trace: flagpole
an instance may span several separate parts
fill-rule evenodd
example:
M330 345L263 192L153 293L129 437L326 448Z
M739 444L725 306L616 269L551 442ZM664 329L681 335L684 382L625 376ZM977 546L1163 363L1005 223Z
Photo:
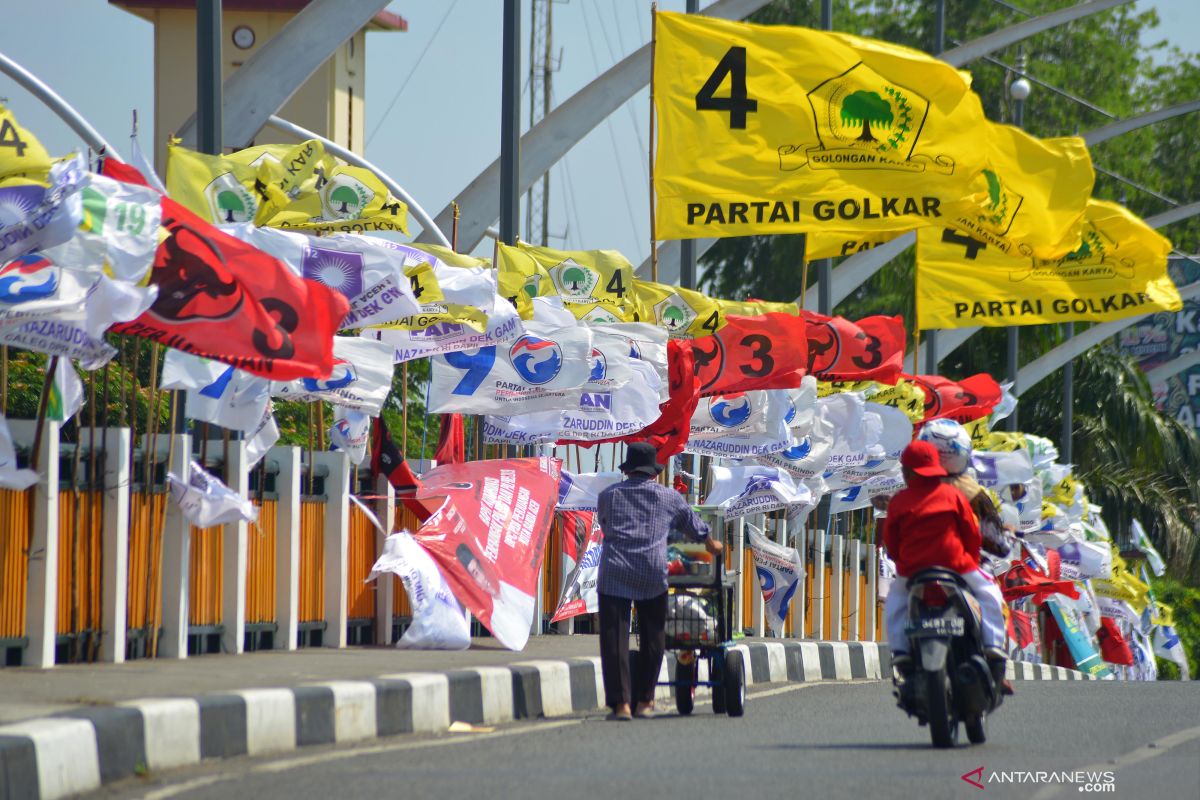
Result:
M70 633L69 655L72 662L80 662L82 654L82 632L80 628L80 605L79 601L80 563L82 556L82 544L80 538L80 519L82 515L82 497L79 487L79 475L81 464L81 438L76 424L76 439L71 471L71 486L73 517L71 528L70 605ZM64 424L66 421L66 398L64 394L63 401ZM73 369L68 359L66 368Z
M144 637L147 642L153 637L154 621L153 606L155 578L158 574L158 564L156 540L154 525L154 497L152 489L156 448L156 388L158 376L158 358L160 345L156 342L151 345L150 383L148 387L146 420L143 436L144 447L143 466L143 492L145 496L145 507L143 512L147 527L146 550L146 579L145 586L146 608L144 620Z
M0 347L0 414L7 418L8 384L9 360L9 349L6 344Z
M97 397L95 377L96 373L92 370L89 374L88 402L89 406L89 464L88 487L92 494L90 499L89 506L93 503L99 506L100 518L103 519L104 507L104 491L98 491L97 482L97 451L95 447L97 419L96 401ZM99 636L94 633L89 639L87 662L95 662L99 643ZM87 557L89 565L93 563L95 556L93 539L90 535L87 540ZM98 568L103 572L103 548L101 548L101 562Z
M657 1L651 4L651 21L650 64L651 78L649 86L649 139L648 143L649 157L649 209L650 217L649 226L650 234L651 278L653 282L658 282L658 257L656 244L655 181L654 147L655 143L655 115L654 111L655 89L654 76L656 48L656 38L655 23L657 11Z
M181 391L167 392L168 396L169 419L168 417L169 432L167 458L168 469L173 461L177 435L176 422L178 415L178 402L181 396ZM157 655L158 632L160 624L161 606L156 602L153 606L153 623L150 628L150 639L147 653L150 658ZM165 525L166 507L166 498L164 497L163 507L159 517L161 524ZM147 614L151 615L151 606L147 606ZM161 581L158 585L161 592Z

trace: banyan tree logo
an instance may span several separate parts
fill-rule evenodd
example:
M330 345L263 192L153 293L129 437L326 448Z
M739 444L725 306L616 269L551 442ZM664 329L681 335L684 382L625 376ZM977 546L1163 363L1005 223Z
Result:
M933 170L947 174L953 173L954 161L946 156L932 157L914 152L928 114L929 101L911 88L886 80L861 62L845 72L822 83L807 94L818 141L816 147L809 144L788 144L777 147L781 171L790 172L806 166L813 169L886 169L917 173Z
M696 311L676 293L673 292L654 306L655 319L658 326L666 329L671 336L684 336L691 324L697 317Z
M1072 252L1057 259L1030 259L1026 262L1030 266L1009 272L1009 281L1018 282L1028 279L1039 280L1064 280L1073 282L1117 278L1133 278L1136 266L1134 259L1116 256L1117 244L1092 225L1088 225L1083 232L1080 245Z
M551 268L549 272L559 294L565 299L571 301L584 301L593 299L593 292L599 281L599 274L588 267L579 264L572 259L568 259L563 262Z
M231 172L226 172L213 179L205 188L205 195L209 203L212 220L222 224L234 224L252 221L257 210L257 202L252 193L243 186Z
M331 178L321 189L322 217L329 220L347 220L359 218L376 194L361 181L351 175L339 174Z

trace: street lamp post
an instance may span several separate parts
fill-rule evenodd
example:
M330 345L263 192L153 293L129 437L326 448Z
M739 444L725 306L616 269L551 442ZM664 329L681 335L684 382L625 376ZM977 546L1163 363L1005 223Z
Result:
M1018 77L1009 84L1008 90L1013 103L1013 124L1019 128L1024 128L1024 105L1031 93L1032 85L1024 76L1026 61L1023 50L1019 53L1017 65ZM1019 369L1018 336L1018 326L1010 325L1007 329L1007 369L1008 379L1012 385L1011 390L1015 396L1018 392L1017 377ZM1018 412L1015 408L1007 420L1007 429L1014 432L1019 431Z

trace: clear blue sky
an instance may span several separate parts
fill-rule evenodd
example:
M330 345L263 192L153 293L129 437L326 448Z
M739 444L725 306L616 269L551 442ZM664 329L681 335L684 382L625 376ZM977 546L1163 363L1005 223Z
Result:
M405 187L434 215L497 156L499 139L501 28L501 0L402 0L389 6L411 23L407 33L373 33L368 37L366 155ZM40 76L120 148L126 148L132 108L150 120L153 100L152 25L100 0L7 1L0 50ZM648 254L647 93L643 91L583 140L552 173L551 246L573 248L617 248L637 264ZM561 66L554 78L554 98L559 103L649 38L650 0L571 0L553 4L555 51L561 53ZM7 78L0 75L0 96L54 154L80 147L77 139L61 122ZM1157 8L1162 22L1157 36L1193 53L1200 47L1200 1L1196 0L1138 0L1138 8ZM659 4L664 10L683 10L684 0L668 0ZM143 130L143 146L149 147L150 126ZM522 42L529 41L526 19ZM1085 96L1087 87L1071 87Z

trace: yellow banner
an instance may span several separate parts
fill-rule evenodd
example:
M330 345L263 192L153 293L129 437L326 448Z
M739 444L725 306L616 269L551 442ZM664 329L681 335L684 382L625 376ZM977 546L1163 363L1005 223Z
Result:
M1159 311L1179 311L1183 304L1166 268L1171 243L1120 205L1092 199L1085 212L1081 245L1073 252L1059 259L1011 258L982 241L952 229L921 229L918 233L916 285L917 324L921 329L1045 324L1072 321L1102 322Z
M903 231L860 232L815 230L807 233L805 243L805 259L810 262L819 259L851 256L877 247L903 234Z
M15 117L4 105L0 103L0 180L10 177L21 177L44 182L48 174L52 161L42 144L27 130L18 124Z
M1085 142L1079 136L1040 140L1012 126L989 123L985 127L988 166L976 178L969 211L951 218L950 225L990 245L992 249L1014 257L1059 258L1079 248L1083 217L1094 184L1094 170Z
M734 301L712 298L694 290L648 281L634 280L635 298L638 305L634 321L649 322L667 330L670 336L676 338L689 338L710 335L725 327L727 315L754 316L775 312L798 314L800 309L793 303L745 301Z
M753 25L700 16L658 12L655 25L656 45L653 94L659 129L655 171L657 237L663 239L824 231L904 231L923 224L944 225L955 205L972 192L972 180L986 165L978 134L986 122L978 96L971 91L969 75L923 53L884 42L797 27Z
M272 144L252 147L223 156L204 155L173 144L168 150L167 185L169 195L207 220L222 224L252 222L256 224L319 233L360 233L378 231L407 231L407 205L394 197L374 174L365 169L343 165L325 151L321 142L311 140L295 145Z
M576 317L585 323L598 324L634 321L637 305L634 296L634 269L627 259L616 250L563 251L520 243L515 247L499 243L497 249L497 266L501 294L515 304L523 320L532 318L532 296L559 296Z

